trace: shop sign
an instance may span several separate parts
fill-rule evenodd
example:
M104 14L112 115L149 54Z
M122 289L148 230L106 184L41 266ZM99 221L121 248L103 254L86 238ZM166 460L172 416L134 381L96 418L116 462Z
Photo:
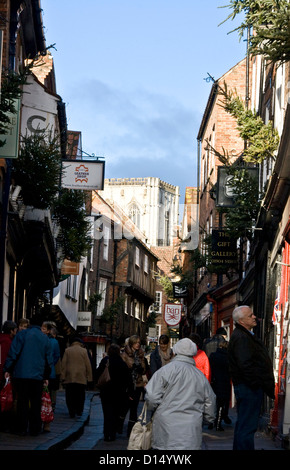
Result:
M61 274L64 275L78 275L79 273L79 269L80 263L69 261L71 260L65 259L64 260L61 267Z
M219 166L218 168L217 183L216 206L223 207L235 207L235 199L236 197L234 185L232 183L233 175L229 173L228 167L223 166ZM245 173L245 177L254 179L258 180L258 168L250 167L238 167L234 169Z
M237 251L236 240L231 239L227 230L212 230L212 236L211 257L211 261L213 265L219 266L227 268L235 266L237 263Z
M178 304L168 303L169 304L165 304L164 311L164 319L168 326L175 326L179 324L181 320L182 310L182 304Z
M19 138L19 127L20 105L20 99L14 100L14 104L16 112L14 113L7 113L7 117L9 118L9 124L5 134L0 134L0 141L5 143L0 149L0 158L18 158Z
M92 316L91 312L85 311L79 311L78 314L77 322L77 326L91 326L91 316Z
M104 189L104 161L68 160L62 162L63 171L62 172L62 187L70 189L93 190L100 190Z
M187 287L183 286L179 283L172 283L173 287L173 294L174 298L183 298L187 297L188 293L188 291Z

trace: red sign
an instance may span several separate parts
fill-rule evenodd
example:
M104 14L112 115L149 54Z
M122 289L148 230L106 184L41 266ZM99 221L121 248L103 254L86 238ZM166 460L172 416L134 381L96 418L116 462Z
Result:
M180 323L181 319L182 309L182 304L175 304L171 303L173 304L165 304L164 311L164 319L166 323L170 326L176 326Z

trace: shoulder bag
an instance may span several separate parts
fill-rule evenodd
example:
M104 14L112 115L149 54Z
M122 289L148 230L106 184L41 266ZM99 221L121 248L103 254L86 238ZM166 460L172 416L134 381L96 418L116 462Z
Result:
M147 450L151 449L152 437L152 417L147 423L147 402L145 402L141 413L137 421L134 425L131 432L128 443L127 450Z
M110 382L111 379L109 371L109 360L107 360L104 371L101 374L97 382L96 386L100 389L104 387L104 385L105 385Z

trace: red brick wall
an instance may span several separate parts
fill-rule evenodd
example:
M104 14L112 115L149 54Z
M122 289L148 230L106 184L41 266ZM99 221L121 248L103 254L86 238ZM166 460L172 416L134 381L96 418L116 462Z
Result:
M209 162L213 162L208 167L208 179L206 185L204 175L204 162L207 157L207 139L212 142L214 148L222 154L224 148L232 157L232 163L236 158L236 156L242 153L244 146L244 142L239 135L236 120L222 108L222 96L217 95L210 113L207 117L202 138L200 149L200 206L199 210L200 218L199 220L200 226L207 234L211 233L212 228L218 228L219 224L219 214L215 206L215 202L211 197L210 191L217 182L217 172L218 166L222 164L216 156L209 157ZM225 81L229 90L235 91L239 97L245 100L246 96L246 58L237 64L220 78L218 82L223 89ZM198 277L198 293L197 298L203 293L216 286L217 282L217 275L208 273L203 269L203 275ZM223 282L228 282L227 278L223 275ZM250 68L250 78L251 76L251 66ZM219 325L214 325L215 328Z

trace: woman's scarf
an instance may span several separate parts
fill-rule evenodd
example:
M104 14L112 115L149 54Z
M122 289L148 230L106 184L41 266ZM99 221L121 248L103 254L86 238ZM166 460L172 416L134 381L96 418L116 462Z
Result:
M132 379L135 387L137 382L138 377L140 374L140 370L142 369L142 365L140 360L139 353L138 351L134 351L133 354L134 361L132 369Z
M168 347L168 348L164 353L159 347L159 354L161 359L162 365L163 366L170 362L170 361L172 357L172 352L170 347Z

